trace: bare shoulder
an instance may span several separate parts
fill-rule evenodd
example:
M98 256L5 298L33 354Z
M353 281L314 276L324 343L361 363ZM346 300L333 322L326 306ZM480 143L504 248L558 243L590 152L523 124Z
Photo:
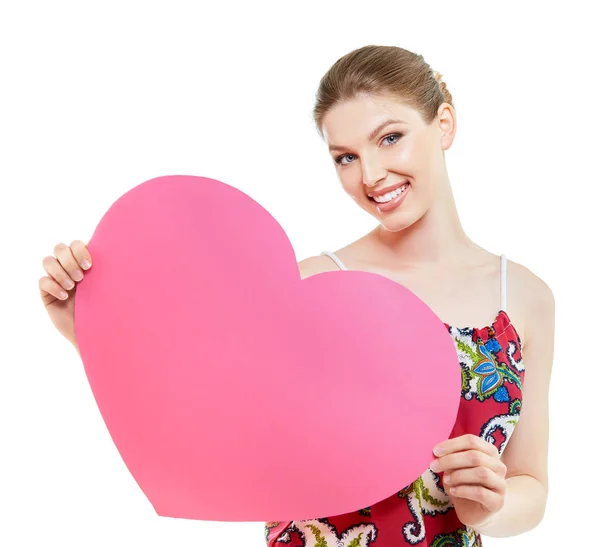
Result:
M524 265L511 261L507 261L509 292L511 283L513 292L521 303L525 326L524 331L525 345L529 344L533 336L540 332L545 332L548 336L554 328L555 300L552 290L544 280Z
M548 284L541 278L524 265L511 261L507 261L509 264L508 268L511 268L514 277L518 284L517 290L523 295L528 295L527 301L535 306L547 306L554 303L554 296L552 291Z
M329 256L318 255L320 256L312 256L303 260L298 263L301 278L303 279L319 273L323 273L323 272L339 270L337 265Z

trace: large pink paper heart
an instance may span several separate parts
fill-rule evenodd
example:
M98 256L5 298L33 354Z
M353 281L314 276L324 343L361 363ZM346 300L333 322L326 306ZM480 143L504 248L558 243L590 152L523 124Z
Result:
M253 521L302 520L345 513L367 507L397 492L427 469L434 445L450 436L460 401L461 378L456 351L445 326L427 305L404 287L379 275L355 271L326 272L301 280L293 248L280 225L264 208L239 190L213 179L186 175L154 178L132 189L116 201L102 219L88 243L95 264L76 290L75 327L83 363L99 409L124 462L159 515L202 520Z

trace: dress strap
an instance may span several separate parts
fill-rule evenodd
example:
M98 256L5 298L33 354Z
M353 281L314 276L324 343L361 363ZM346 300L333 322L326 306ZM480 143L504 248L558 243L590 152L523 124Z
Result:
M506 272L507 268L506 257L503 253L501 256L501 299L502 297L501 306L502 310L506 311Z
M347 270L347 269L341 261L335 254L335 253L327 251L326 251L319 253L323 256L327 256L333 260L338 266L341 270Z

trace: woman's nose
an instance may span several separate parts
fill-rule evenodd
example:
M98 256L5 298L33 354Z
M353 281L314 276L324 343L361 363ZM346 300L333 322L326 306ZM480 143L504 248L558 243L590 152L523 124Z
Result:
M378 185L381 180L385 179L386 175L385 170L380 170L378 174L374 176L372 172L363 171L363 182L367 187L371 188Z
M385 178L386 172L382 165L374 159L367 160L363 160L362 169L363 183L370 188L377 185L379 181Z

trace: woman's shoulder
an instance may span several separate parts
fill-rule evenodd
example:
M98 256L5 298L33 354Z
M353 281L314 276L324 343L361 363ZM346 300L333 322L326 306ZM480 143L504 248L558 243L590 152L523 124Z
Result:
M547 283L530 269L524 265L514 261L507 259L508 268L512 268L514 275L519 283L520 286L528 292L533 291L535 298L552 299L553 295L552 291Z
M554 320L554 295L548 283L528 267L520 263L507 259L507 291L509 301L518 302L523 313L524 321L523 344L527 345L531 337L537 330L538 325L547 323L550 317Z

